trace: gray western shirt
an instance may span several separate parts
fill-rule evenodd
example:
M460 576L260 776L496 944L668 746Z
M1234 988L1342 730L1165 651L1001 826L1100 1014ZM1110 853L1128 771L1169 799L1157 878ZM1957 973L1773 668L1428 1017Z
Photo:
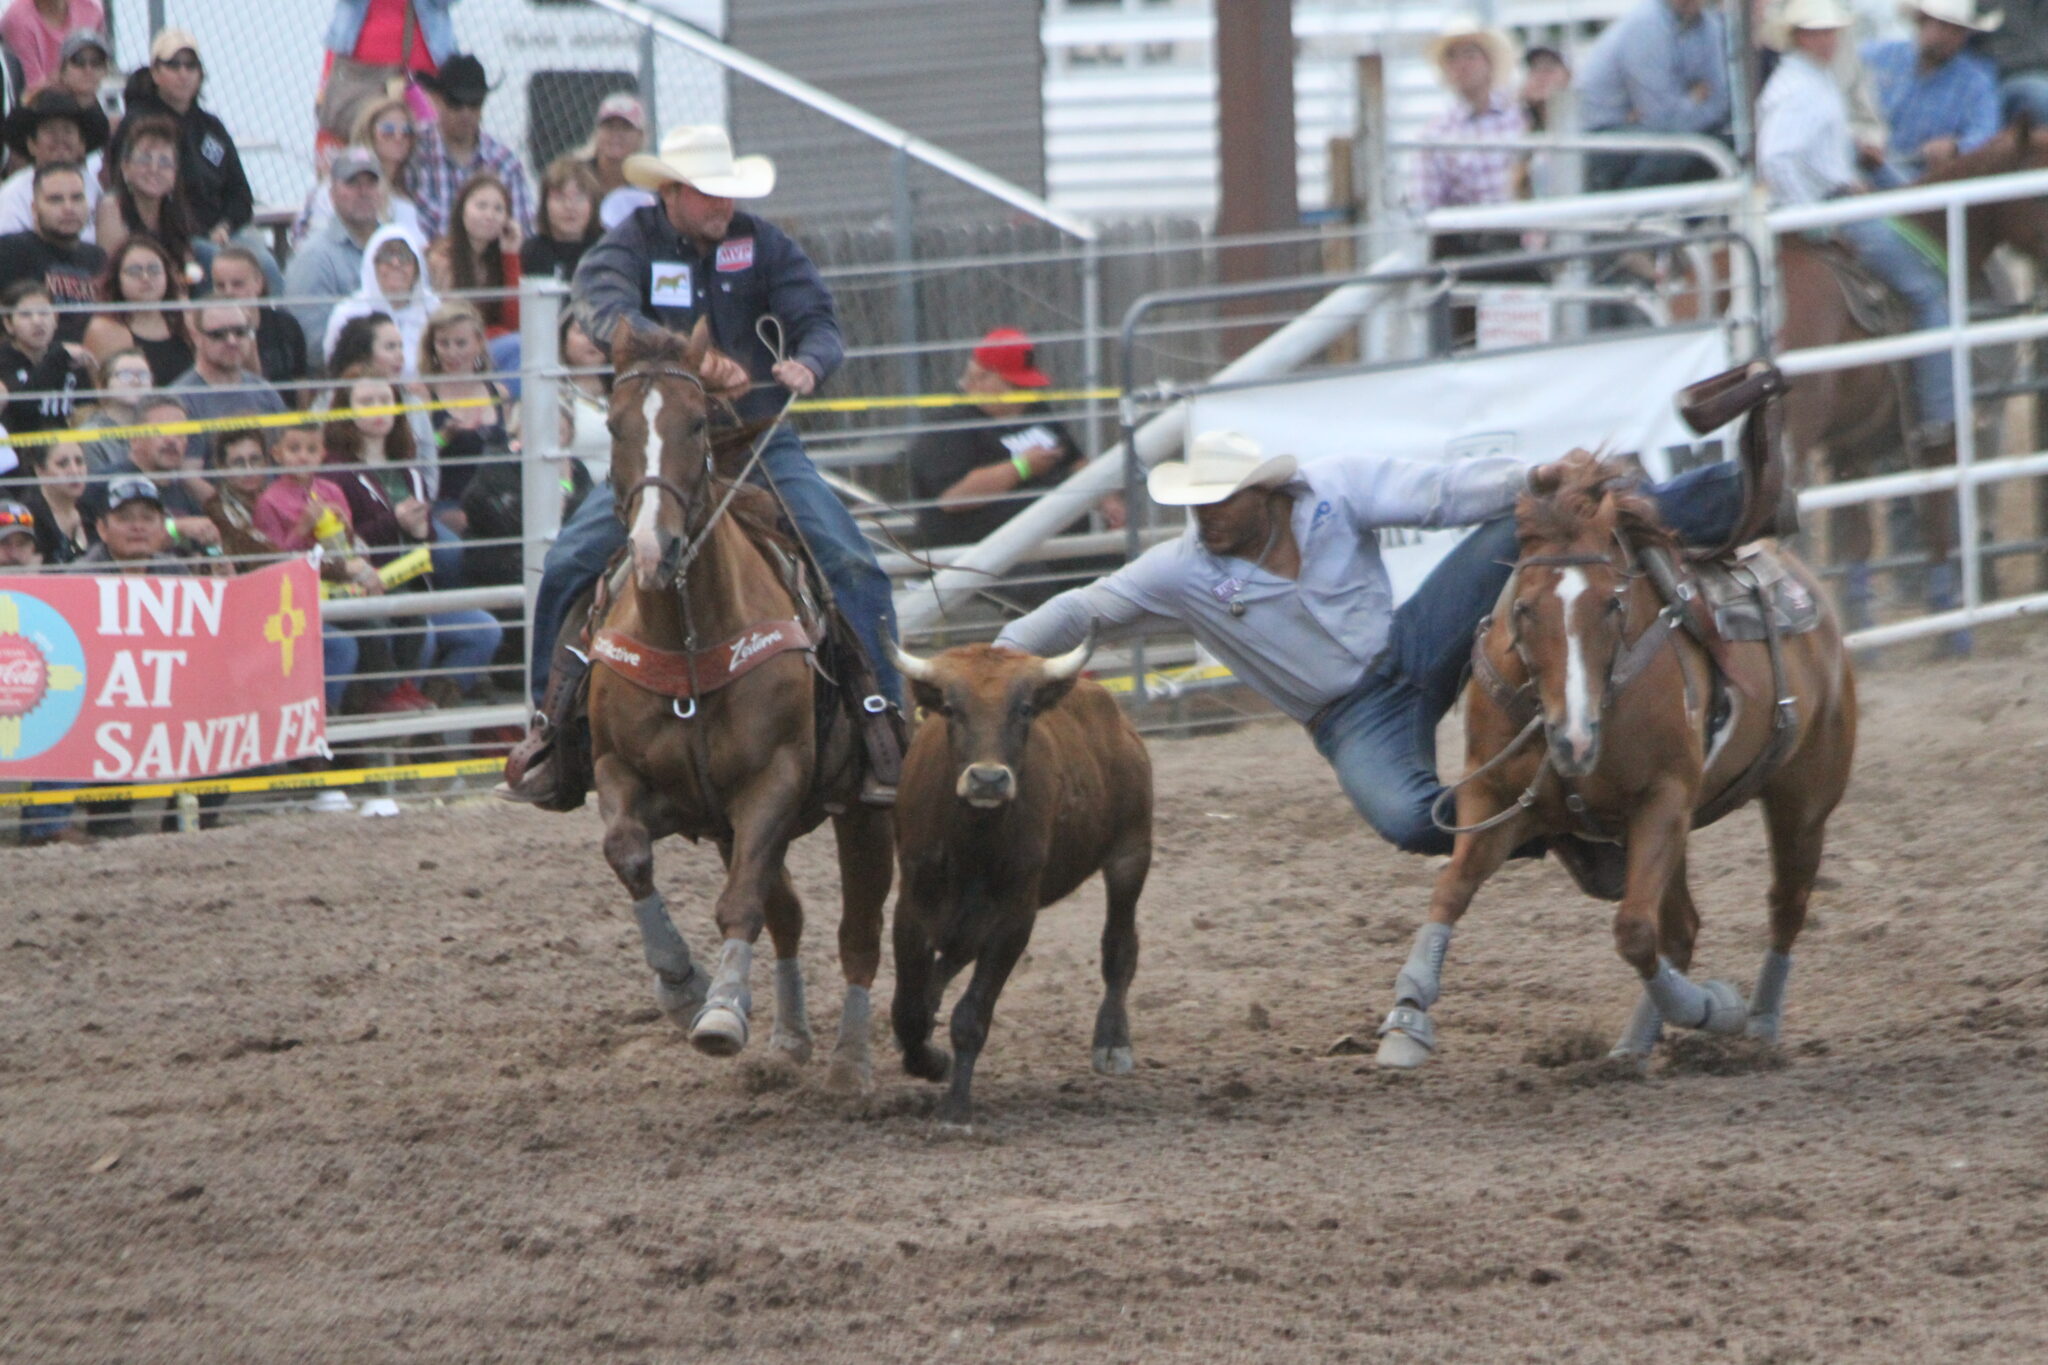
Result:
M1291 580L1202 548L1192 521L1182 538L1156 546L1124 568L1089 585L1063 593L1006 627L995 643L1043 656L1071 649L1083 640L1091 624L1104 634L1179 623L1252 689L1304 724L1323 707L1354 690L1388 641L1393 612L1391 585L1375 533L1381 527L1442 527L1476 523L1508 513L1526 486L1527 468L1511 457L1441 464L1348 455L1305 465L1285 488L1294 495L1292 529L1301 553L1301 575ZM1245 606L1241 616L1230 611L1233 600Z

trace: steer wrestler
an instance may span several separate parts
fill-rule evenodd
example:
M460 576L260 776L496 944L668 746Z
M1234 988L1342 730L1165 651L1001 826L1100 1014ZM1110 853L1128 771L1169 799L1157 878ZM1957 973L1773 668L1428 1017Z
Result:
M1156 503L1193 507L1194 521L1182 537L1155 547L1117 572L1058 596L1006 627L995 644L1048 657L1073 648L1094 628L1106 634L1171 621L1188 630L1245 684L1306 727L1357 809L1382 836L1406 852L1448 854L1454 841L1429 818L1440 785L1435 762L1436 725L1457 698L1475 629L1505 586L1517 548L1512 510L1534 472L1511 457L1438 464L1358 455L1320 460L1299 468L1291 455L1265 456L1253 439L1237 432L1213 431L1196 436L1184 461L1162 462L1149 473L1149 491ZM1706 466L1650 490L1665 524L1690 545L1718 545L1731 534L1742 511L1742 470L1730 463ZM1440 527L1485 522L1453 550L1397 610L1375 532L1381 527ZM1614 897L1624 870L1619 848L1567 837L1549 845L1588 892ZM1531 844L1518 856L1541 856L1542 844Z

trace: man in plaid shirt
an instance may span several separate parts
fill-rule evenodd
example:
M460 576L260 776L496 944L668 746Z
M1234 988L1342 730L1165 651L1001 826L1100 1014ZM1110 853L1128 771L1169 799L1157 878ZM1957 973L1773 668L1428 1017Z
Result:
M1527 132L1526 114L1518 101L1503 88L1514 74L1513 46L1497 30L1475 27L1455 27L1438 36L1430 51L1454 97L1452 107L1425 128L1425 140L1512 138ZM1424 152L1416 171L1415 202L1419 210L1503 202L1518 197L1519 153L1466 149L1443 149Z
M493 174L505 184L512 214L525 234L532 231L532 199L526 172L517 154L480 128L482 107L490 91L482 65L474 55L456 54L443 63L437 75L418 78L438 106L437 122L420 127L407 176L407 189L417 206L422 232L431 238L446 232L448 213L461 186L481 171Z

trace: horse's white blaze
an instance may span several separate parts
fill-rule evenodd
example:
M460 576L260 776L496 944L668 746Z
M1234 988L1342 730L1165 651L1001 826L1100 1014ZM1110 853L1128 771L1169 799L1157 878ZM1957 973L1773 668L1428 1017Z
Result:
M1560 574L1555 592L1561 604L1566 639L1565 736L1570 743L1581 746L1590 743L1591 698L1582 645L1573 612L1574 604L1589 586L1585 576L1578 568L1566 568Z
M645 573L652 573L661 553L656 535L656 524L661 498L658 490L648 487L641 490L639 504L631 534L637 566ZM663 441L657 421L663 402L659 388L650 384L643 405L646 433L644 455L644 474L651 479L660 475Z

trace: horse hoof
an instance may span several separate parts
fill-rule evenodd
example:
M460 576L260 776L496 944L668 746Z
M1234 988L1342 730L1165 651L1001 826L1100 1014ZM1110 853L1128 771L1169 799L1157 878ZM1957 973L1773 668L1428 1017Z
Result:
M807 1035L787 1034L778 1030L772 1035L770 1047L797 1065L806 1065L813 1059L813 1039Z
M1097 1073L1105 1075L1124 1075L1130 1073L1136 1068L1132 1049L1126 1046L1093 1049L1092 1066Z
M1766 1014L1753 1014L1748 1017L1745 1029L1745 1035L1752 1039L1772 1044L1778 1043L1780 1036L1780 1020L1778 1016Z
M1723 980L1707 980L1699 983L1710 998L1710 1008L1706 1019L1699 1027L1704 1031L1716 1034L1738 1034L1745 1031L1749 1022L1747 1003L1737 988Z
M716 1057L732 1057L745 1047L748 1036L748 1026L745 1016L727 1007L711 1006L704 1009L697 1018L690 1032L690 1041L701 1053Z
M1390 1031L1381 1038L1376 1057L1376 1064L1382 1068L1406 1070L1419 1068L1431 1058L1433 1050L1404 1032Z
M867 1093L872 1087L872 1068L867 1058L838 1054L834 1058L825 1081L826 1088L829 1092L842 1095L859 1095Z
M708 995L709 979L705 972L693 968L690 974L680 982L673 982L659 973L655 974L655 995L658 1007L662 1013L679 1027L689 1029L697 1013L703 1006Z

